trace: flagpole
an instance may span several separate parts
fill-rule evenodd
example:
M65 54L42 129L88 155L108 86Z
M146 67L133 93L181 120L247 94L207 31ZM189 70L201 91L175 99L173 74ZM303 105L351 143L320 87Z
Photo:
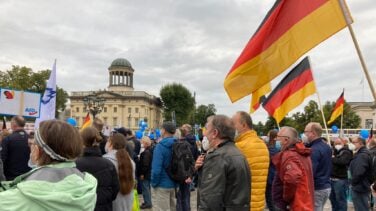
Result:
M339 0L340 6L343 14L346 21L347 26L349 30L354 44L359 58L360 60L363 71L366 76L367 80L373 96L374 100L375 102L376 100L376 94L372 80L370 77L367 66L366 65L357 40L354 32L351 25L351 20L349 20L349 12L346 5L345 6L344 0Z
M327 126L325 117L322 106L319 94L316 88L316 92L318 99L318 101L320 109L322 115L323 121L327 136L328 140L328 143L330 143L329 134ZM308 59L311 66L312 68L312 61L311 63L310 58L308 55ZM312 72L313 81L315 82L313 71Z
M329 134L327 126L326 121L323 110L321 103L320 96L319 98L319 94L316 90L316 92L318 99L320 110L322 115L323 121L327 136L328 140L328 143L330 143Z
M341 114L341 118L340 133L342 133L343 133L343 117L344 105L343 103L343 108ZM340 134L340 138L341 137L343 136ZM342 93L344 93L344 88L343 91Z

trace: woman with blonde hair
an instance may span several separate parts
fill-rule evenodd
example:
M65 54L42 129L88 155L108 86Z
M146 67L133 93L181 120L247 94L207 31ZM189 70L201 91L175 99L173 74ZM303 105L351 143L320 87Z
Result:
M120 185L120 190L116 198L113 202L113 211L131 211L133 203L133 191L135 184L135 164L126 149L127 147L127 142L124 136L119 133L114 133L108 140L105 147L107 153L103 157L110 160L115 166L117 171Z
M35 130L35 136L34 140L30 145L31 151L30 156L31 160L37 167L26 173L17 177L12 182L5 182L1 183L0 191L6 190L0 193L0 208L2 211L9 210L53 210L72 211L93 210L96 202L96 192L97 180L90 174L80 172L76 167L74 160L81 154L82 148L82 142L78 131L66 122L55 120L48 120L40 123L39 128Z
M119 191L119 182L116 169L112 162L102 157L102 154L99 146L102 140L102 138L99 132L96 128L92 127L85 127L80 133L84 145L83 156L76 160L76 164L78 169L83 172L87 172L91 174L98 180L97 195L97 200L95 208L95 211L112 211L112 203L116 198Z
M143 145L144 149L144 150L140 155L140 178L142 185L142 193L144 201L145 202L141 205L141 209L143 209L152 208L151 191L150 181L151 177L151 169L152 157L153 155L151 149L151 141L149 137L145 136L141 138L141 144Z

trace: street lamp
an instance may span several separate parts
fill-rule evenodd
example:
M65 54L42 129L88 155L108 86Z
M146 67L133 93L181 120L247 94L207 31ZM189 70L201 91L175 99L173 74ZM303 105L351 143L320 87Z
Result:
M83 100L85 110L87 111L87 110L93 115L93 119L95 119L95 116L100 113L101 113L104 107L105 101L105 99L100 97L98 97L94 95L87 95L89 96L85 96Z

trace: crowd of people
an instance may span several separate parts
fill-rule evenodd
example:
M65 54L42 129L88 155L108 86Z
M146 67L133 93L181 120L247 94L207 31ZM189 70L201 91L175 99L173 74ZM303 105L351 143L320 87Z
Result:
M41 122L39 127L29 134L24 130L25 120L20 116L14 116L11 121L11 132L4 130L0 133L1 148L0 171L0 210L128 210L149 209L165 211L170 210L187 211L191 210L191 191L197 189L197 210L208 210L260 211L266 208L270 210L322 211L328 199L334 211L347 210L348 199L350 194L355 210L361 211L368 210L372 201L370 197L373 190L374 170L372 163L372 155L376 150L376 140L357 137L351 140L345 137L337 137L332 140L323 139L321 125L315 122L307 123L302 138L296 129L286 126L279 129L269 131L266 138L261 139L253 128L252 120L248 112L238 111L231 118L224 115L215 115L208 118L205 127L197 139L190 124L183 124L180 128L168 120L161 125L161 137L155 140L154 137L143 136L140 140L135 137L130 129L122 127L115 129L108 137L102 133L103 123L99 118L94 119L92 126L80 130L63 121L51 120ZM188 154L184 159L190 161L184 164L187 171L182 180L177 180L172 174L172 160L176 157L177 143L184 143L189 147ZM143 202L139 207L137 194L142 194Z

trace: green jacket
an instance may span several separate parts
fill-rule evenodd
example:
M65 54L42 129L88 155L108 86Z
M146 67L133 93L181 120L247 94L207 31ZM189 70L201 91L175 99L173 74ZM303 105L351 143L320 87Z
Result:
M84 211L94 210L96 199L96 194L97 180L91 175L87 173L82 173L77 170L74 162L65 162L36 168L27 173L16 178L11 182L2 182L2 188L7 190L0 192L0 211L28 210L33 211L52 210L73 211L77 210Z

